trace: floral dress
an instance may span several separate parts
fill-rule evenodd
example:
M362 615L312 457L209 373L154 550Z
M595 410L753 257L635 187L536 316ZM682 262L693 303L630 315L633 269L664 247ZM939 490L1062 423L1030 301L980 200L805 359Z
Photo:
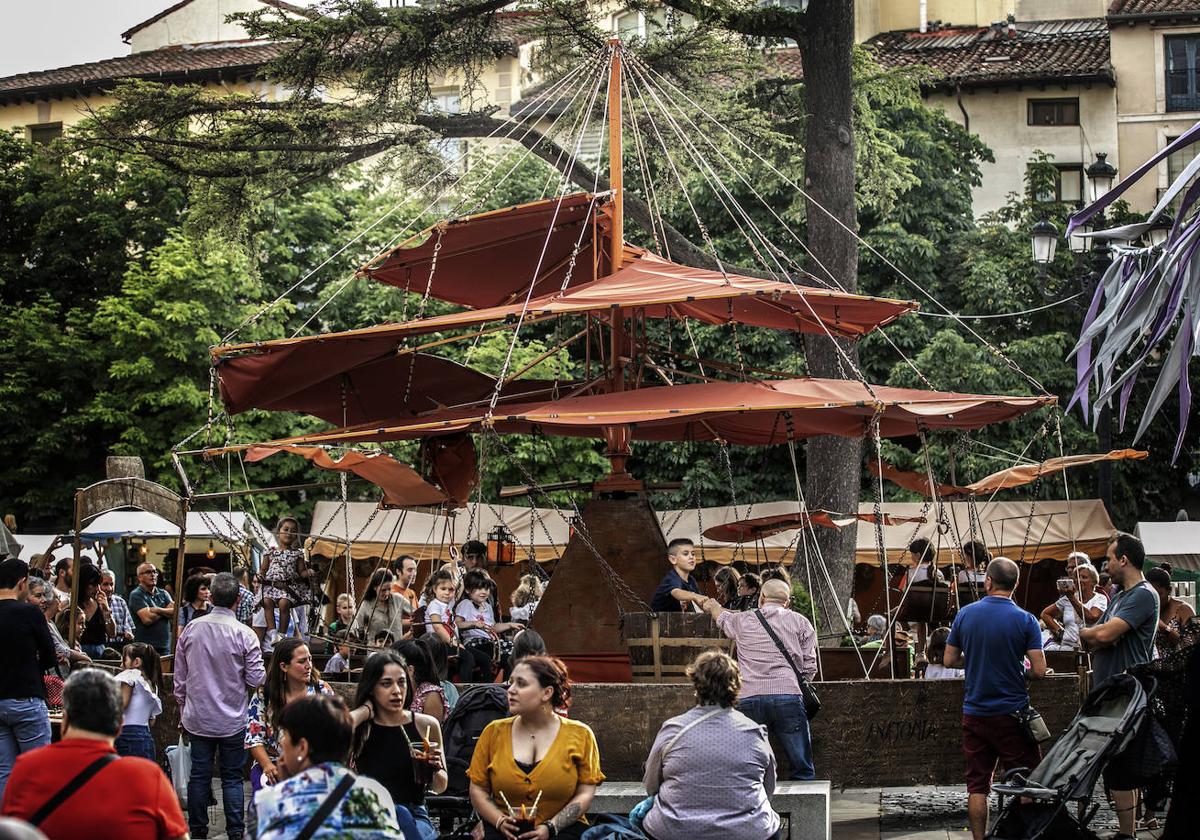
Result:
M410 711L417 714L429 714L424 710L427 694L434 693L439 695L442 701L443 707L440 723L444 723L450 711L450 705L447 701L446 695L441 685L427 682L419 685L414 691L414 697L410 705Z
M267 567L261 593L262 597L276 600L287 599L294 605L310 604L313 596L309 580L300 576L306 560L302 549L269 549L264 556L264 563Z
M263 690L259 688L251 699L248 708L246 733L244 739L244 748L248 750L257 746L263 746L272 759L279 757L278 735L271 726ZM310 684L306 690L306 695L320 694L335 695L334 690L322 679L315 685Z

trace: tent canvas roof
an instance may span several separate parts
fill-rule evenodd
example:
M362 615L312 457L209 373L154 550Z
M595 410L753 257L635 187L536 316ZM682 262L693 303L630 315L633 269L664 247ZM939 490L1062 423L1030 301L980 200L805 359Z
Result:
M433 557L448 559L446 547L465 542L473 505L451 518L417 511L380 511L351 550L355 559L385 556L389 560L407 552L423 560ZM1075 548L1099 557L1114 527L1099 499L1035 502L1025 560L1062 559ZM737 544L702 540L697 530L747 518L748 506L700 508L698 526L696 509L666 510L656 512L666 538L685 536L695 539L705 559L724 563L743 559L750 563L778 562L795 551L796 531L782 532L755 543ZM559 557L569 537L569 527L556 510L505 505L482 505L473 510L479 533L484 535L502 521L518 543L518 558L531 546L539 563ZM934 511L925 511L929 523L886 526L882 529L890 562L903 562L906 545L917 536L929 538L942 547L939 562L951 562L951 544L970 539L967 503L945 503L943 508L951 529L938 544ZM984 539L993 551L1019 560L1031 509L1029 501L1005 501L977 505ZM347 538L339 501L320 501L313 514L314 552L334 557L344 550L337 541ZM874 524L858 523L856 562L878 564ZM376 508L372 502L349 502L347 512L350 536L360 533ZM749 509L752 516L782 515L797 510L795 501L756 503ZM882 509L887 516L921 516L922 503L885 503ZM874 513L873 503L862 503L860 513Z
M248 534L264 545L273 545L273 537L257 518L250 514L238 511L189 511L187 515L187 537L192 538L243 541ZM122 538L126 537L147 538L177 538L179 534L178 528L155 514L145 511L129 510L108 512L97 517L82 529L81 536L85 539Z
M1147 559L1157 563L1168 562L1173 568L1200 572L1200 522L1186 521L1171 521L1169 522L1138 522L1134 533L1143 543Z
M53 534L22 534L17 537L22 546L19 558L29 563L35 555L43 554L57 535ZM70 543L57 547L52 555L55 560L73 557L73 547ZM95 551L86 545L81 548L81 555L94 563L100 560Z

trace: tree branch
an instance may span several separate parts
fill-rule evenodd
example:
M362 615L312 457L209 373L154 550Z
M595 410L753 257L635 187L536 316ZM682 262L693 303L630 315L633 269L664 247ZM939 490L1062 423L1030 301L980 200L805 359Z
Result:
M729 2L700 2L696 0L663 0L663 4L693 17L699 22L752 38L779 39L789 38L799 41L807 31L807 18L803 12L778 7L734 8Z

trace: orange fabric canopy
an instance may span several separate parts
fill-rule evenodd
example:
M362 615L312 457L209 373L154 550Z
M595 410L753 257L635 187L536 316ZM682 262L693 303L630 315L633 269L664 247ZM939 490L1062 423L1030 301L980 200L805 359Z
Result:
M266 446L252 446L244 456L247 462L257 462L280 452L286 452L303 457L322 469L352 473L380 487L383 492L383 505L395 507L441 505L447 501L447 496L442 490L427 482L413 469L382 452L378 453L347 452L339 459L335 459L325 450L318 447L288 446Z
M495 387L495 378L450 360L427 354L413 353L397 356L393 345L383 353L371 343L354 340L328 351L321 341L266 349L263 353L222 360L217 367L220 394L228 412L234 414L254 408L278 411L292 411L314 415L334 425L353 424L430 412L450 406L461 406L490 399ZM518 379L505 385L500 394L505 401L544 398L554 394L554 383Z
M1141 460L1148 457L1148 452L1130 449L1123 449L1101 454L1085 454L1053 458L1039 463L1020 465L994 473L980 480L964 486L935 483L937 495L943 497L988 494L1001 490L1029 484L1039 477L1060 472L1068 468L1106 461L1129 460ZM931 496L928 476L924 473L899 470L890 464L882 463L882 471L876 462L869 462L869 469L873 475L880 476L902 487L927 497Z
M579 193L440 222L411 238L362 267L359 274L422 295L428 290L432 297L473 308L505 305L524 299L532 283L535 297L559 290L570 272L570 286L594 280L593 265L608 263L603 234L612 227L604 211L612 199L608 196ZM580 248L573 268L569 267L577 242ZM599 242L600 253L593 248Z
M971 429L1008 420L1057 401L1055 397L991 396L870 386L855 381L802 378L751 382L717 382L644 388L623 392L501 405L491 418L480 408L441 410L420 418L403 418L396 422L376 422L287 439L276 443L304 443L334 441L378 441L421 438L493 427L500 433L528 434L536 430L557 435L600 437L610 427L626 427L633 439L675 441L720 439L739 445L765 445L787 442L786 415L790 416L794 438L820 435L861 436L868 432L878 407L882 434L887 437L916 435L919 429Z
M799 512L760 517L715 525L703 531L703 536L708 539L721 542L741 543L753 541L811 525L831 529L840 529L859 522L875 523L877 516L872 513L847 514L822 510L816 510L809 513ZM925 517L892 516L884 513L882 524L889 526L908 523L926 523Z

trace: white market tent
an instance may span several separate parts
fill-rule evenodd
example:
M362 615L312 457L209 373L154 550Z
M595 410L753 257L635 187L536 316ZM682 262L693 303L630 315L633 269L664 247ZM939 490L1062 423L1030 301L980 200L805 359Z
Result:
M208 511L188 511L185 529L188 539L217 540L239 543L249 540L267 546L272 544L273 537L257 518L244 512ZM154 538L179 538L179 528L153 513L136 510L121 510L101 514L83 528L81 535L84 540L115 538L149 539Z
M53 534L22 534L15 537L22 547L19 558L27 562L31 561L34 556L44 554L57 535ZM73 546L69 543L60 546L55 549L52 555L55 560L73 557ZM90 545L83 545L81 552L82 556L89 559L94 563L102 562L95 551Z
M1147 560L1156 563L1168 563L1177 570L1200 571L1200 522L1184 521L1172 521L1168 522L1138 522L1134 534L1143 542Z
M538 562L554 561L563 553L571 529L560 513L552 509L487 504L461 509L449 517L415 510L378 510L373 502L350 502L344 512L340 502L322 501L315 506L308 546L313 553L329 557L342 556L347 538L354 540L350 555L357 560L376 558L391 560L404 553L422 559L447 557L447 548L476 535L482 540L498 524L503 523L518 544L519 560L532 553ZM977 505L981 537L994 552L1020 560L1027 533L1026 563L1049 558L1063 560L1071 550L1081 550L1094 557L1102 556L1113 525L1099 499L1073 501L997 502ZM790 513L798 509L795 501L777 501L750 505L659 511L657 515L666 539L682 536L693 538L704 559L724 563L741 560L752 563L790 561L798 543L798 531L787 531L744 546L702 539L700 533L712 526L748 518ZM883 532L889 563L905 562L905 546L915 537L926 537L939 546L941 563L952 561L952 547L971 538L969 505L956 502L941 505L949 530L939 539L934 507L924 511L928 523L885 526ZM875 525L864 522L858 524L856 562L878 564ZM882 511L895 516L921 516L922 503L885 503ZM863 503L859 512L873 513L874 504Z

